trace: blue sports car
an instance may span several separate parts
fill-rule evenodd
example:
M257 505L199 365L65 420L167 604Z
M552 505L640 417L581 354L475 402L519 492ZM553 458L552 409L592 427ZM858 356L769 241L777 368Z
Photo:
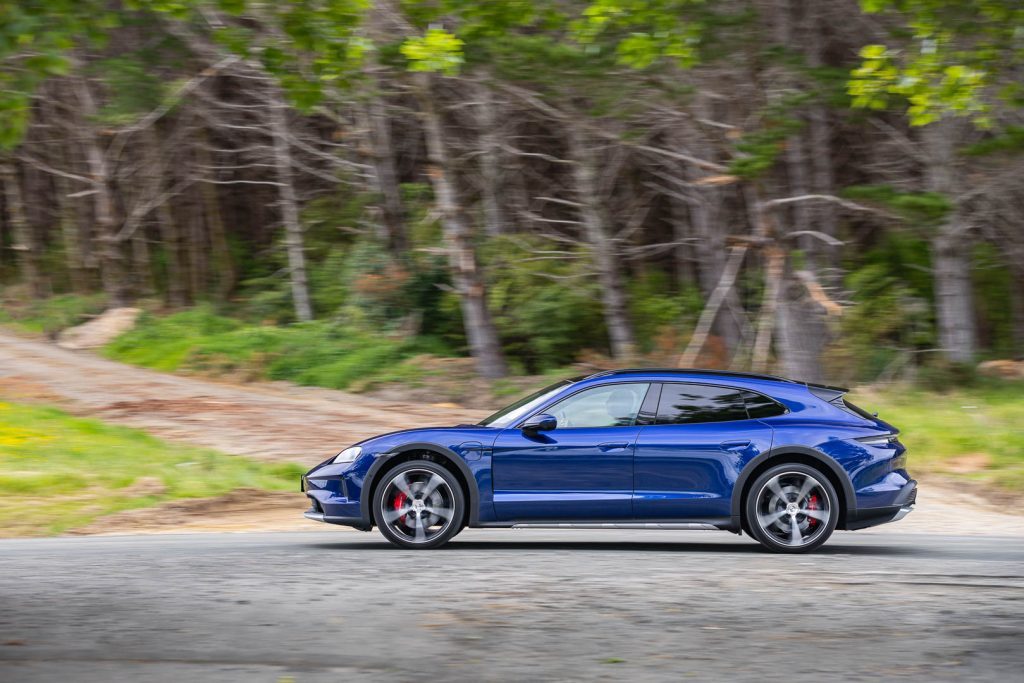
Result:
M348 448L306 473L300 486L313 504L306 518L368 530L376 526L389 541L404 548L436 548L467 527L543 527L717 529L749 534L771 552L806 552L821 546L837 528L855 530L902 519L916 504L916 483L905 470L906 453L894 427L848 402L843 389L760 375L704 370L640 369L610 371L559 382L500 410L477 424L408 430L377 436Z

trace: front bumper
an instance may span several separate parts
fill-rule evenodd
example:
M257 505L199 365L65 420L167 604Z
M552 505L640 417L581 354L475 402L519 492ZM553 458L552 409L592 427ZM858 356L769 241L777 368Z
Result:
M310 520L353 527L364 531L368 531L373 527L365 522L359 513L359 502L350 500L346 495L347 491L343 482L338 478L313 479L303 476L300 482L300 490L305 493L311 504L311 508L303 513L304 517Z
M860 509L847 518L846 530L858 530L901 520L915 508L917 493L917 480L909 480L905 486L901 489L891 505L885 507Z

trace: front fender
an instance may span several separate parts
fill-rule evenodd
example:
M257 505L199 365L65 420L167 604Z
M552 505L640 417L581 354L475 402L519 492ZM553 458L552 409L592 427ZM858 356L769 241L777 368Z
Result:
M470 526L477 526L480 521L480 496L479 483L464 458L451 448L428 442L414 442L400 445L386 452L377 455L365 476L360 501L360 511L363 522L368 526L373 524L371 508L373 496L379 476L387 470L396 457L414 451L429 451L435 454L447 465L456 468L466 482L468 495L466 503L468 507L468 520Z

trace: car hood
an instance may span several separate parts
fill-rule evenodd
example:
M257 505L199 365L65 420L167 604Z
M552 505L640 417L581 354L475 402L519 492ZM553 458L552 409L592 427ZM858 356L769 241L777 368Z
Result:
M355 444L370 452L379 453L387 452L406 445L415 443L434 444L451 449L467 441L478 441L490 447L500 430L479 425L461 424L463 425L420 428L403 430L387 433L369 438Z

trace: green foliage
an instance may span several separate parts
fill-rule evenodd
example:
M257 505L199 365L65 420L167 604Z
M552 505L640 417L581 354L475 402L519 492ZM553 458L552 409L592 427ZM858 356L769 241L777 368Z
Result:
M663 352L670 349L659 348L659 341L664 340L676 346L680 338L689 333L703 308L703 299L698 288L693 287L674 294L669 275L662 271L649 269L632 279L629 284L630 314L640 351L647 353L654 351Z
M453 75L457 73L463 62L462 48L464 44L462 40L441 28L429 28L423 36L407 38L401 47L401 53L407 58L410 71L419 72L432 72Z
M808 100L811 96L806 93L800 92L787 95L765 107L761 113L759 126L743 135L734 145L738 153L737 157L729 166L729 172L734 175L749 179L758 177L772 168L778 157L785 150L785 141L803 128L803 122L793 115L793 111Z
M140 431L69 416L59 410L0 402L0 532L4 535L44 535L86 525L95 518L124 510L145 507L172 500L220 495L241 487L269 490L293 490L303 467L291 464L269 464L189 446L166 443ZM132 483L143 476L159 485L147 492L131 490Z
M964 149L964 154L971 156L986 156L1001 153L1015 154L1024 152L1024 126L1007 126L1006 128L982 141Z
M1019 428L1024 420L1024 393L1019 382L979 379L964 383L972 375L959 373L941 383L943 395L903 385L880 389L856 389L850 396L852 401L868 410L878 410L881 417L901 428L901 441L907 446L911 472L934 473L967 478L989 486L1018 493L1024 491L1024 432ZM975 471L964 473L961 468L953 468L954 463L965 456L982 461Z
M912 125L927 125L947 114L970 117L982 127L991 125L990 111L993 103L990 94L1003 78L1016 79L1016 71L1024 60L1024 51L1020 46L1020 32L1024 22L1024 6L1016 0L861 0L861 7L868 13L884 12L898 17L912 33L912 46L897 37L893 45L871 44L861 48L861 64L852 74L848 89L856 107L882 110L892 105L894 97L909 102L908 113ZM1012 96L1013 90L1002 89L1001 94Z
M66 328L86 322L89 318L102 312L106 306L106 296L99 294L83 296L70 294L52 297L47 299L22 302L7 300L0 311L0 322L10 322L30 331L51 336Z
M101 43L107 31L118 25L120 17L105 0L24 0L20 2L0 2L0 148L11 148L20 141L26 129L32 94L47 77L67 74L71 65L68 54L76 45Z
M705 4L704 0L593 0L584 10L581 18L573 23L574 35L583 45L597 48L599 39L613 37L617 62L635 69L643 69L664 58L686 69L698 63L698 49L705 29L695 8L702 8Z
M841 370L842 375L835 379L845 382L876 379L895 363L905 360L905 354L930 347L934 341L934 330L927 301L914 286L902 278L907 269L907 263L888 260L903 245L892 245L892 251L882 248L868 255L868 264L849 272L845 284L855 305L847 307L839 323L840 327L837 341L825 353L828 365Z
M522 371L535 372L571 362L581 349L606 349L608 344L600 306L599 291L594 279L588 276L586 254L582 252L570 254L554 253L550 242L503 237L491 240L484 248L484 259L493 275L489 292L494 319L508 357L521 365Z
M112 359L165 371L187 371L217 375L228 375L247 380L265 379L280 380L339 389L364 388L374 382L395 376L408 376L407 369L398 367L403 360L422 353L444 354L448 349L429 338L401 338L365 331L348 323L319 321L279 327L252 325L214 314L208 306L163 317L145 315L134 329L122 335L104 348L104 354Z
M923 226L935 225L942 221L952 208L950 200L941 194L933 192L902 191L887 185L864 185L844 188L840 194L851 199L878 204L898 214L912 225Z

